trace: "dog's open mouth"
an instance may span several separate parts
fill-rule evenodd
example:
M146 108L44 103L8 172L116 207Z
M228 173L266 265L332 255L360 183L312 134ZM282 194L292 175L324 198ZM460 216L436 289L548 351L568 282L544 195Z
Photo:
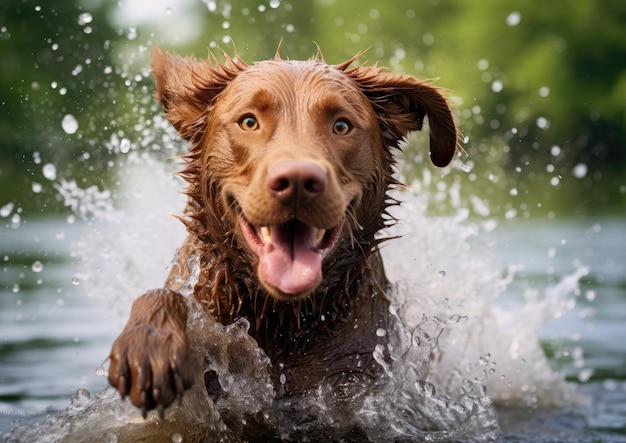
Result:
M343 220L331 229L320 229L306 224L296 219L282 224L263 226L254 226L241 214L239 220L244 237L251 249L259 258L259 276L263 283L278 291L280 296L286 297L308 295L317 285L321 281L322 273L322 261L326 254L331 250L338 240L343 224Z

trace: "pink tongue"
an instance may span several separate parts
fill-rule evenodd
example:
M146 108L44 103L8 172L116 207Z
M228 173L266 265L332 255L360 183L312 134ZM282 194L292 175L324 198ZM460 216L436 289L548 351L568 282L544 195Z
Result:
M271 241L259 249L260 264L259 270L261 278L268 284L275 287L285 294L297 294L307 291L316 285L321 274L322 255L313 242L313 237L308 226L297 226L293 235L282 228L272 227L271 234Z

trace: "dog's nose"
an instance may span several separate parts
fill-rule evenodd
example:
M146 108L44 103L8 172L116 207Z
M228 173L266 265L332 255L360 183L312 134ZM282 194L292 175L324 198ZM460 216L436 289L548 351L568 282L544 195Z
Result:
M327 176L325 171L321 167L314 163L306 161L285 160L274 163L268 170L267 177L267 186L270 191L281 203L295 207L299 207L310 203L325 190L327 180Z

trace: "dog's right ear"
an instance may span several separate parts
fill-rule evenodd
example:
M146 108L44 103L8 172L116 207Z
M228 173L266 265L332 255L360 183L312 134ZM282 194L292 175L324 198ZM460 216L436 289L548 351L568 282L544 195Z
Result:
M156 97L164 110L169 121L185 140L193 142L199 141L206 127L212 109L218 96L238 73L248 66L238 58L233 59L226 56L226 63L220 64L213 56L205 61L200 61L193 58L185 58L170 54L161 48L156 46L152 54L152 68L156 83Z

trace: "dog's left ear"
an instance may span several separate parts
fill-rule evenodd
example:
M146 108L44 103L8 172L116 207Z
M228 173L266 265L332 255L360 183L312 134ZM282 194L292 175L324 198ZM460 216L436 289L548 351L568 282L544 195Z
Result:
M422 129L424 115L428 116L430 131L430 158L434 165L441 167L448 165L455 155L458 141L458 134L450 107L438 88L405 74L391 73L375 66L371 67L358 66L350 69L348 64L336 66L356 81L362 91L373 103L386 143L390 146L397 147L409 132Z

